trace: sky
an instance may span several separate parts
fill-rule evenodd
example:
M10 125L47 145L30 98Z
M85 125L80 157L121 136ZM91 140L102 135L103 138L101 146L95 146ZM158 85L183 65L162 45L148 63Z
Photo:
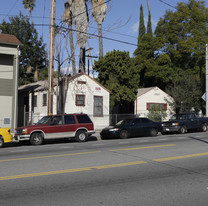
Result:
M103 23L103 37L104 55L112 50L129 51L131 57L136 48L138 35L138 30L140 11L140 7L142 3L143 7L145 24L147 27L148 11L147 4L146 0L106 0L107 4L108 10L105 20ZM39 35L43 37L43 41L47 46L47 51L49 51L50 36L49 34L50 14L51 0L36 0L36 6L32 13L34 23ZM151 10L152 26L153 31L155 30L157 23L164 15L167 10L175 11L175 8L179 2L186 2L189 0L149 0L150 10ZM8 22L8 17L19 15L20 11L25 15L29 15L28 11L23 8L22 0L0 0L1 4L0 11L0 22L4 20ZM86 49L87 48L92 48L90 51L90 55L97 57L99 54L98 39L96 38L89 39ZM66 0L56 0L56 24L60 24L62 15L64 11L64 4ZM89 29L89 34L98 34L97 26L96 22L91 22ZM91 5L90 0L88 4L89 16ZM75 56L79 56L79 51L77 48ZM206 7L208 7L208 0L205 0ZM90 68L94 60L93 58L90 62ZM78 64L78 57L77 59L77 66ZM62 66L66 68L66 65ZM40 26L45 25L47 26Z

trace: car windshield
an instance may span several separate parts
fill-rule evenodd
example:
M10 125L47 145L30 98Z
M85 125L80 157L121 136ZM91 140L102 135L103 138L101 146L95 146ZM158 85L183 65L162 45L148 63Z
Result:
M45 116L39 120L36 124L47 124L51 118L51 116Z
M125 119L120 121L118 122L117 122L115 126L119 126L130 122L131 121L133 120L131 119Z
M172 116L171 119L172 120L185 120L186 119L186 115L184 114L176 114Z

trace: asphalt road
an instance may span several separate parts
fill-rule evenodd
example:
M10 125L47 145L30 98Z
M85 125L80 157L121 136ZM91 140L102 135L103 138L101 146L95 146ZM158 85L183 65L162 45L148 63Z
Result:
M208 133L189 133L182 135L177 134L152 137L133 138L124 140L119 139L113 140L106 140L96 141L97 137L92 137L90 141L83 143L78 143L71 141L62 141L52 142L39 146L31 146L28 144L21 145L17 144L8 146L0 149L0 206L34 206L38 205L49 206L64 206L68 205L73 206L95 206L99 205L112 206L170 206L174 206L178 205L182 206L207 206L208 202Z

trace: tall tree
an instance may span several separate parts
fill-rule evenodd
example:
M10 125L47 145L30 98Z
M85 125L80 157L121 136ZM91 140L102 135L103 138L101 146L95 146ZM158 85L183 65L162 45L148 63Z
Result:
M83 72L85 71L85 50L86 44L88 40L88 21L89 23L87 7L85 0L68 0L72 14L72 22L74 23L75 27L78 44L80 48L80 61L79 70Z
M148 15L148 19L147 30L147 34L153 35L152 34L152 27L151 18L151 14L149 10Z
M118 106L119 110L118 111L119 113L123 113L130 112L128 109L128 105L135 101L138 87L139 78L139 74L137 69L136 69L132 60L129 56L129 53L124 51L119 51L113 50L112 52L108 52L103 58L101 58L97 61L95 61L93 68L94 71L99 73L98 77L98 81L112 92L110 101L111 109L111 110L115 107L113 106Z
M75 55L74 56L75 50L73 37L72 22L72 15L71 6L68 1L64 4L65 8L64 12L62 16L62 20L67 24L68 24L69 29L68 33L69 31L70 47L71 55L72 63L72 67L73 75L77 74L76 73L76 70Z
M147 81L146 73L154 68L155 60L155 51L158 47L158 45L153 36L154 35L149 34L145 34L142 38L142 40L140 41L138 46L134 53L135 55L135 65L140 75L140 79L139 86L143 87L150 86L156 86L154 79L150 79L152 80L150 82ZM148 83L152 84L150 85L148 85ZM159 86L158 84L157 86Z
M149 0L147 0L148 12L148 19L147 30L147 34L151 34L152 36L152 28L151 15L149 3Z
M3 33L8 34L14 35L22 42L23 46L20 47L21 53L20 52L19 79L19 85L30 83L34 81L34 73L37 68L42 74L45 74L44 70L47 70L47 60L45 47L47 46L43 43L43 41L42 37L39 38L36 30L34 27L34 25L29 22L29 18L20 13L20 15L19 16L11 17L9 18L9 22L5 22L5 21L0 25L0 29L1 29ZM30 69L31 67L31 73L27 72L29 67ZM42 78L46 77L43 75L41 75L41 79Z
M204 84L205 66L205 46L208 41L208 29L207 25L208 19L208 10L205 6L203 1L189 0L189 3L179 3L176 11L167 11L163 18L160 19L156 28L155 33L153 38L147 35L141 41L139 47L136 51L135 50L137 67L141 72L141 86L158 86L162 89L172 85L186 73L189 72L196 80L200 78L200 82ZM201 86L204 91L204 85L202 85Z
M30 15L31 21L33 25L32 11L34 10L36 0L23 0L23 2L22 2L24 6L25 9L27 9Z
M138 43L139 46L139 43L144 35L145 35L146 31L145 25L144 22L144 20L143 7L141 4L140 9L140 15L139 28Z
M188 112L193 109L198 112L201 108L201 97L203 93L200 86L200 81L193 77L194 76L188 73L185 73L181 78L176 80L173 84L166 89L167 92L173 97L174 101L173 104L171 101L170 103L173 107L177 113L180 112Z
M105 0L91 0L92 6L92 10L91 8L92 14L92 15L97 23L98 24L99 38L99 56L102 57L103 57L103 49L102 32L102 24L105 18L107 11L107 6L105 2Z
M189 3L179 3L175 12L167 11L163 18L159 21L155 32L156 38L161 42L161 46L158 50L161 54L166 53L169 57L173 66L174 71L177 67L183 71L187 71L190 70L192 74L198 75L198 77L202 77L202 73L204 73L205 69L205 46L208 41L208 29L207 25L208 19L208 8L205 7L205 3L203 1L189 0Z
M149 1L147 0L147 4L149 13L148 17L147 34L146 34L144 22L143 8L141 4L140 11L140 22L138 40L138 44L137 48L134 53L135 57L135 64L140 74L140 85L138 86L144 87L146 86L146 82L145 75L147 71L147 70L151 70L154 65L154 52L157 47L156 43L154 42L154 38L152 34L151 17L149 5Z

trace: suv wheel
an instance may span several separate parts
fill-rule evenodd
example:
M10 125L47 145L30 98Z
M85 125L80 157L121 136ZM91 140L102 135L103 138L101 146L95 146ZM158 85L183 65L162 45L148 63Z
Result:
M42 133L34 133L31 135L30 142L32 145L41 145L43 142L43 137Z
M3 147L4 143L4 141L1 135L0 138L0 148Z
M82 130L80 132L79 130L76 134L76 138L75 136L77 142L85 142L87 140L87 136L86 131Z

